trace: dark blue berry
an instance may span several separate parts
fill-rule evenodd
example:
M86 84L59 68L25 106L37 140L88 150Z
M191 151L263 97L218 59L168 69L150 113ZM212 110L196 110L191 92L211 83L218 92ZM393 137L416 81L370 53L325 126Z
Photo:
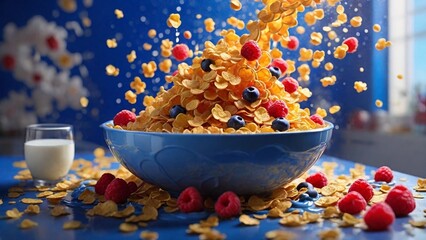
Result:
M186 113L186 109L180 105L175 105L170 109L169 114L171 118L175 118L181 113L185 114Z
M318 194L318 192L317 191L313 189L309 189L306 193L310 196L309 197L313 198L317 198Z
M305 193L301 194L299 197L299 201L306 201L311 200L309 195Z
M215 63L214 62L214 61L210 59L204 59L203 61L202 59L201 65L201 69L206 72L210 72L211 70L210 65Z
M251 87L247 87L243 92L243 99L250 103L252 103L258 100L260 95L260 93L258 89L256 87L250 86Z
M228 127L233 128L237 130L240 128L245 126L245 121L241 116L237 115L234 115L228 120L227 125Z
M289 129L290 125L289 121L287 119L280 117L281 118L276 118L272 123L272 124L271 128L277 131L285 131Z
M311 183L306 182L302 182L298 184L296 188L299 192L301 190L299 189L305 188L309 190L314 188L313 187Z
M275 76L278 80L281 76L281 72L279 68L277 67L275 67L271 66L270 68L269 66L269 71L270 71L272 76Z

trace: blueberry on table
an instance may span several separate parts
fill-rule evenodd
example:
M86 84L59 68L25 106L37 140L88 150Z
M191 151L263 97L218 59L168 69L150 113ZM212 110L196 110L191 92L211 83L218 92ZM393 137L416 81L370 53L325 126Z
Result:
M175 105L170 109L169 114L171 118L175 118L181 113L185 114L186 113L186 109L180 105Z
M212 70L210 66L212 64L214 64L214 61L210 59L204 59L203 61L202 59L201 65L201 69L206 72L210 72Z
M236 130L238 130L240 128L245 126L245 121L241 116L237 115L234 115L228 120L227 125L228 127L233 128Z
M296 188L299 192L301 190L299 189L306 188L309 190L314 188L313 187L312 184L311 184L307 182L302 182L298 184Z
M269 71L270 71L272 76L274 76L278 79L280 78L281 74L281 72L279 68L277 67L271 66L270 68L269 66Z
M256 87L250 86L251 87L247 87L243 92L243 99L250 103L252 103L258 100L260 95L260 93L258 89Z
M285 131L289 129L290 125L289 121L287 119L280 117L281 118L276 118L272 123L272 129L276 130L277 131Z

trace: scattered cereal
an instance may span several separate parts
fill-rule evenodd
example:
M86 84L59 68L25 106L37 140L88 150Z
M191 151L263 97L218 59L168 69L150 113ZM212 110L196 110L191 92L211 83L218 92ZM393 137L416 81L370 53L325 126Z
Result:
M385 38L382 38L378 39L378 40L375 45L375 48L380 51L380 50L384 50L386 47L390 47L391 46L391 42L386 40Z
M172 61L170 59L166 59L161 62L160 61L159 67L160 71L161 71L165 73L170 73L172 65Z
M375 102L375 105L380 108L383 106L383 102L382 101L377 99Z
M76 0L59 0L58 3L59 7L64 11L70 13L75 12L77 8L77 5Z
M334 67L334 66L331 62L327 62L324 66L325 70L330 71L332 71Z
M192 33L189 31L184 31L183 35L185 39L191 39L192 37Z
M332 239L341 239L342 235L342 233L340 229L336 228L335 229L331 229L325 230L319 232L318 235L321 240Z
M60 205L55 205L57 206L54 206L52 210L50 212L51 215L55 217L66 215L68 215L71 213L69 212L68 212L64 206Z
M230 5L231 9L236 10L234 11L238 11L241 10L242 6L241 2L238 0L230 0Z
M24 213L25 212L18 212L20 211L16 208L11 209L13 210L8 210L6 211L6 215L8 218L17 219L21 217Z
M168 27L178 28L181 24L180 15L176 13L172 13L167 20L167 23Z
M119 10L120 9L115 9L114 11L114 15L115 14L117 19L122 19L124 16L123 11Z
M106 44L108 47L109 48L116 48L118 44L117 43L116 39L114 38L110 39L107 39Z
M157 34L157 33L155 29L150 29L147 34L149 38L155 38Z
M138 228L139 227L135 224L127 223L121 223L119 226L119 230L122 232L133 232L137 230Z
M282 230L271 230L273 231L269 231L265 234L265 238L269 240L290 240L297 239L297 237L294 233Z
M240 215L239 220L241 224L248 226L253 226L258 225L260 224L259 220L255 219L256 218L251 218L251 217L245 214L241 214L243 215Z
M23 229L28 229L38 226L38 223L28 219L24 219L20 224L20 228Z
M149 231L142 231L140 235L140 238L144 240L155 240L159 238L159 234L157 232Z
M410 225L414 227L421 228L426 228L426 220L421 220L417 221L413 220L409 220Z
M21 202L25 204L39 204L43 203L43 200L39 199L28 198L24 198L20 200L22 201Z
M115 76L115 77L119 75L119 68L117 68L114 66L110 64L110 66L109 64L106 68L106 74L109 76Z
M63 224L63 229L66 230L73 230L78 229L83 227L81 222L79 221L71 220L73 221L68 221Z
M37 205L29 205L24 211L25 213L32 214L39 214L40 212L40 207Z
M354 89L359 93L360 93L367 90L367 84L361 81L355 81L354 85Z
M334 114L340 111L341 107L337 105L335 105L329 108L329 112L332 114Z
M213 32L215 28L215 23L213 19L212 18L208 18L204 20L204 22L205 28L207 32Z
M353 28L354 27L360 27L362 24L362 18L360 16L356 16L354 17L350 20L350 23Z
M137 57L136 54L137 53L133 50L126 56L129 63L130 63L134 62Z
M378 24L374 24L373 27L373 31L376 32L380 32L381 30L381 26Z
M143 63L141 66L143 73L146 78L150 78L154 77L155 73L155 72L157 69L157 64L153 61L148 62L150 63Z
M143 45L143 49L147 51L150 51L152 49L152 45L148 43L144 43Z

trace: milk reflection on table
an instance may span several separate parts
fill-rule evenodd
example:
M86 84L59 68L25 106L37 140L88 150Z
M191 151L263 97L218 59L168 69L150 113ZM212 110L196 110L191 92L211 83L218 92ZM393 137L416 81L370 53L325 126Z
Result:
M36 139L25 142L25 156L27 165L30 170L31 174L35 180L39 179L53 181L58 180L66 176L71 167L74 158L75 146L73 140L65 139Z

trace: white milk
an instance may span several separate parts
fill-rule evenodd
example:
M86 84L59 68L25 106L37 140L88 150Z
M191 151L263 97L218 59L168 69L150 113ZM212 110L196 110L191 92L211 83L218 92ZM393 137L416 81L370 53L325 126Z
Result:
M66 175L71 167L74 157L75 148L73 140L61 139L38 139L34 140L28 141L25 144L25 158L29 169L34 179L45 180L58 180Z

